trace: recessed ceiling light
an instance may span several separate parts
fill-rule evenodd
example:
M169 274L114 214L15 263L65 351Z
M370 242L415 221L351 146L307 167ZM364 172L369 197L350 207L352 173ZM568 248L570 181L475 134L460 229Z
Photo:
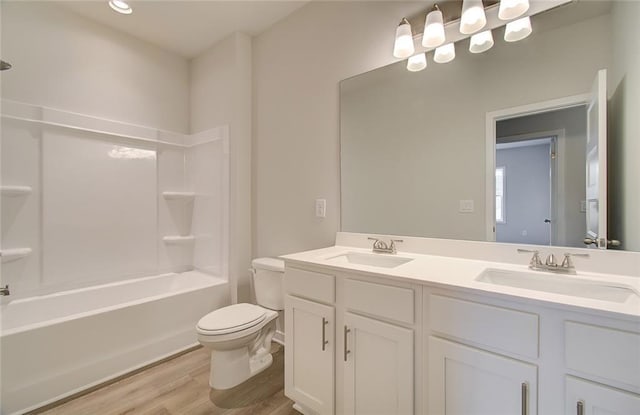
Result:
M129 5L129 4L122 0L109 0L108 5L115 11L122 14L130 14L132 13L132 9Z

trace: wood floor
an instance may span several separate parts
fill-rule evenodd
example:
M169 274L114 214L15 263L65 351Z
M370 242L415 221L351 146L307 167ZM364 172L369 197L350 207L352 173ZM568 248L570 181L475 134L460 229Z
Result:
M249 414L300 415L292 407L293 402L284 396L284 349L274 342L272 350L274 359L271 367L248 381L232 389L221 391L211 389L208 384L209 375L210 353L202 348L197 349L125 378L55 407L35 412L40 414L55 415L106 415L127 414L144 415L187 414L191 415L208 414L240 415Z

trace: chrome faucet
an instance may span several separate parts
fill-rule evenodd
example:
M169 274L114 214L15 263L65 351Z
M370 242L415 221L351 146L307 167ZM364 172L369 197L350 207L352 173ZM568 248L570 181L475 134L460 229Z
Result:
M571 258L575 256L588 258L589 254L564 253L564 258L561 264L558 264L552 252L547 257L544 263L541 260L539 251L535 250L517 249L517 253L532 253L533 255L530 261L529 266L530 269L542 271L549 271L559 273L572 274L576 274L576 270Z
M9 286L7 285L4 286L6 287L0 288L0 296L6 296L10 295L10 293Z
M396 243L400 243L404 240L396 239L391 239L389 244L377 238L370 237L367 239L374 241L372 248L373 252L381 253L396 254L397 252Z

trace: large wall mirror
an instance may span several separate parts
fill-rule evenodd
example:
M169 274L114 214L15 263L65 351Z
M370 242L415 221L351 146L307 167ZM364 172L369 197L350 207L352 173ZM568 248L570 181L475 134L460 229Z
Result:
M341 227L342 231L583 247L589 233L589 215L598 209L597 203L589 203L587 185L598 172L597 168L589 172L588 145L591 90L599 75L606 85L607 165L601 168L609 193L599 206L607 208L607 239L620 241L622 245L608 248L640 251L640 162L640 64L640 3L624 1L579 1L532 16L533 34L518 43L503 42L504 29L494 30L495 46L483 54L468 53L469 40L456 43L456 59L446 64L434 63L430 52L426 69L420 72L407 72L405 60L340 82L341 173Z

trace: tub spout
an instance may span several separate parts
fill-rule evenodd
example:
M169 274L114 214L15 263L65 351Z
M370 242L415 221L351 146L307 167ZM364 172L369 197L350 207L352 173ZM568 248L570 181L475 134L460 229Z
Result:
M4 286L6 287L0 288L0 295L2 296L6 296L10 295L10 293L9 286L7 285Z

